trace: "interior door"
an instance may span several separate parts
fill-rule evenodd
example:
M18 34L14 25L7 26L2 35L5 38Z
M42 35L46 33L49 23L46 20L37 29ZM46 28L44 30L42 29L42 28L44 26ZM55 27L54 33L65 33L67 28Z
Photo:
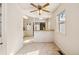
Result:
M2 40L2 4L0 2L0 54L2 54L2 43L3 45Z
M4 38L5 38L4 35L4 31L5 33L4 28L5 27L4 24L5 20L4 22L5 15L4 17L5 12L3 11L6 9L2 8L6 5L1 3L0 4L0 55L2 55L6 54L7 49L6 48L6 42Z

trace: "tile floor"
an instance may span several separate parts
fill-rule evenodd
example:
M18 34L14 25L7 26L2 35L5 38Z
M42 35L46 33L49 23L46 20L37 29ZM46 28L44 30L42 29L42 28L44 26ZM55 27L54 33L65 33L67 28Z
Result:
M25 41L24 46L15 54L18 55L61 55L57 52L59 49L55 44L51 42L52 43L43 43L45 42L41 43L35 43L29 40L30 41L27 40L23 40Z

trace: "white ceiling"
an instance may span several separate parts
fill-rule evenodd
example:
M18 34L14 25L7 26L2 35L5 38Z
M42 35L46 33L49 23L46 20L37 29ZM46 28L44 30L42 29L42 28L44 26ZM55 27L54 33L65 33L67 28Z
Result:
M50 13L44 12L44 10L40 16L38 13L39 12L33 12L31 13L29 12L35 10L35 7L31 6L30 3L21 3L16 5L21 9L21 13L22 12L26 15L27 15L31 17L44 18L49 18L54 10L60 5L57 3L50 3L48 7L47 8L48 11L49 9ZM35 5L39 5L38 4L42 6L47 3L34 3Z

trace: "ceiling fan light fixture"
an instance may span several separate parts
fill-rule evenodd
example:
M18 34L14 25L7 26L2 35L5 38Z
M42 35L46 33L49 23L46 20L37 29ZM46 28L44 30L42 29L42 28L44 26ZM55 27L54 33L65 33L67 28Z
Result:
M31 13L37 11L40 16L43 12L43 11L46 12L50 12L46 9L45 8L50 4L48 3L47 3L42 6L38 4L39 5L36 5L32 3L30 4L34 7L38 9L36 10L30 11ZM44 8L44 9L43 10L43 8Z

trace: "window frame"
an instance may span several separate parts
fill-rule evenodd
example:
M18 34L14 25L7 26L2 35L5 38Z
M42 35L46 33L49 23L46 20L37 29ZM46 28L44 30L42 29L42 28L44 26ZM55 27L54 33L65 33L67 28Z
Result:
M65 33L65 23L66 19L65 10L61 11L57 16L58 20L58 31L62 33ZM61 24L64 24L64 31L61 31ZM63 16L64 18L64 20L61 20L61 15L63 14L62 18Z

